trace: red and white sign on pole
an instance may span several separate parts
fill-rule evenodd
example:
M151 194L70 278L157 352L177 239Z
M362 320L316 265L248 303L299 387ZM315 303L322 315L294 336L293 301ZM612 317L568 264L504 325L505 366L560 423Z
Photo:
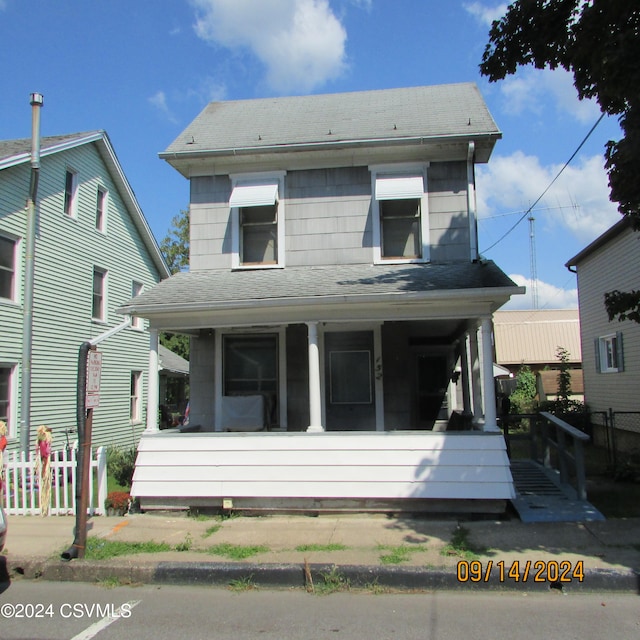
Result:
M88 352L87 371L86 401L85 405L87 409L92 409L99 406L99 399L102 357L102 353L92 350Z

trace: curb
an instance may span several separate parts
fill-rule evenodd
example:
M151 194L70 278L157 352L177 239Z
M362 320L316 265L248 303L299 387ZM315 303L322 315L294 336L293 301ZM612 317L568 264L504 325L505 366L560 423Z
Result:
M564 583L543 581L536 582L530 578L525 582L512 580L499 581L496 576L491 575L488 580L479 582L460 582L454 569L441 569L416 567L319 564L259 564L232 562L169 562L143 563L132 561L122 561L117 563L79 560L67 562L49 559L15 558L8 559L5 572L0 569L0 583L3 577L7 580L16 575L29 579L67 582L71 581L92 583L115 579L125 584L147 584L213 586L228 586L233 580L247 580L259 587L288 588L306 588L309 583L319 585L326 582L325 576L355 588L386 588L409 591L421 591L446 590L544 592L554 589L564 592L580 593L610 591L640 594L640 572L605 569L585 570L584 580L580 582L574 579Z

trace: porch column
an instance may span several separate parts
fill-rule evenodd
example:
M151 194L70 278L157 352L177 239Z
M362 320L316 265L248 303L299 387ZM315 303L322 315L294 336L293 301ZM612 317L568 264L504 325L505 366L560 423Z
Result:
M469 366L470 374L472 411L474 419L476 423L483 414L481 387L480 362L478 346L478 326L474 324L469 327Z
M466 334L463 341L460 346L461 375L462 383L463 409L464 413L473 414L471 402L470 387L469 347L469 335Z
M159 430L158 421L159 399L159 371L158 348L158 331L154 329L150 329L150 339L149 362L147 388L147 404L146 427L146 432L155 432Z
M320 362L318 340L318 322L307 322L308 331L309 393L310 425L307 430L309 432L323 432L324 428L322 424L321 401L321 391Z
M486 317L482 319L481 331L482 337L483 382L484 416L484 431L499 431L497 424L495 385L493 370L492 324L491 317Z

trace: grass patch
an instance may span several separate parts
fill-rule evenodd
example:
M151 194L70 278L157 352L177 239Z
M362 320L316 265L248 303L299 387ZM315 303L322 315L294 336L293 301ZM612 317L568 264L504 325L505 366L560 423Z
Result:
M239 593L257 589L257 586L253 580L253 575L249 575L238 579L234 579L229 582L229 590Z
M329 544L312 544L298 545L294 550L301 552L309 552L313 551L317 552L328 551L341 551L349 549L347 546L340 543L331 543Z
M316 583L313 587L313 592L319 595L327 595L332 593L346 591L350 590L350 581L334 566L331 571L322 573L321 574L322 581Z
M85 559L92 560L101 560L126 555L146 553L158 553L172 550L168 543L158 543L150 541L146 542L129 542L110 540L94 537L88 537L85 553Z
M203 538L207 538L214 534L215 533L220 530L222 525L218 524L208 527L206 530L202 535Z
M184 541L175 545L175 550L179 552L189 551L192 547L193 541L190 533L187 533Z
M441 555L448 556L456 556L468 560L478 559L478 554L482 553L484 549L473 546L469 540L470 530L459 525L454 531L452 535L451 542L442 549Z
M412 546L402 545L398 546L378 545L377 549L381 551L386 551L389 553L382 554L379 559L382 564L400 564L409 561L411 558L412 553L424 551L427 549L421 545Z
M269 547L262 545L237 545L229 543L222 543L210 547L206 550L209 554L222 556L234 560L242 560L258 554L270 551Z

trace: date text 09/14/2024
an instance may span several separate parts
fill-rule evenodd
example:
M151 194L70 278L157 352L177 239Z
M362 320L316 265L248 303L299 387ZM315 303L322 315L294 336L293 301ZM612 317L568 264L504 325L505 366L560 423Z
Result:
M464 560L457 562L457 578L459 582L470 582L475 583L496 580L503 582L511 581L516 582L526 582L531 578L532 582L568 583L573 581L584 582L584 564L582 560L573 563L569 561L542 560L534 561L529 560L522 562L516 560L509 565L503 561L494 562L490 560L483 562L476 560L469 561Z

